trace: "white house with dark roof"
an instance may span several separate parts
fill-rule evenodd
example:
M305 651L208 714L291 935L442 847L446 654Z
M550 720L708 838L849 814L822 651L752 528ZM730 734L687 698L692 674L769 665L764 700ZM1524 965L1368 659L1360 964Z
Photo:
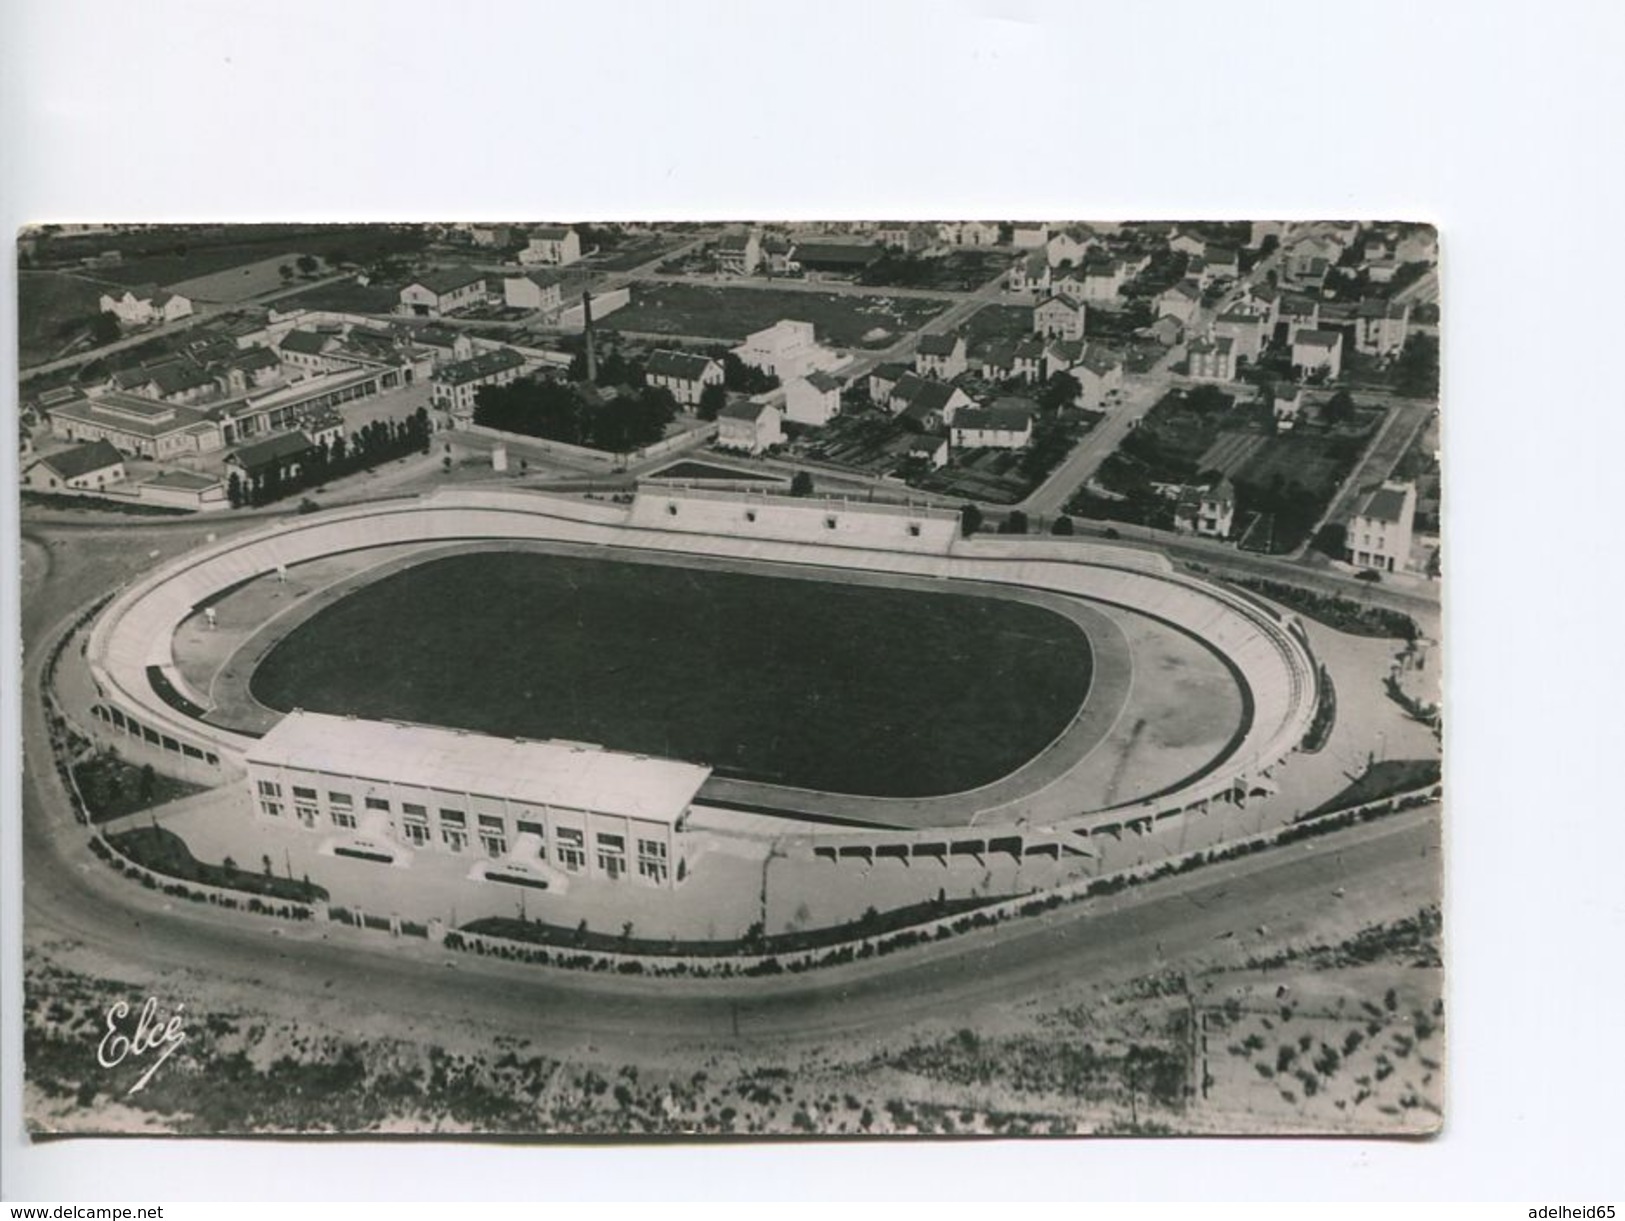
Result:
M1088 264L1083 270L1082 300L1086 302L1111 302L1117 300L1121 288L1128 277L1123 264L1116 260Z
M884 404L894 415L904 415L925 431L938 431L952 422L958 412L974 405L974 401L961 389L948 383L921 377L909 372L898 380Z
M437 317L482 303L486 297L486 281L483 273L467 267L433 271L409 283L400 290L397 312L416 317Z
M1213 323L1211 337L1215 339L1227 338L1233 341L1236 357L1256 364L1268 338L1265 314L1246 309L1234 308L1220 315Z
M758 454L784 441L781 410L772 403L748 400L731 404L721 410L718 416L718 433L715 444L719 448Z
M564 266L578 261L582 255L579 235L574 229L567 226L545 226L529 230L526 247L518 253L518 261L525 266L549 265Z
M546 269L537 269L518 276L506 276L503 281L504 304L510 308L550 311L562 308L562 276L558 272Z
M915 355L915 367L922 375L950 381L964 373L967 367L967 344L964 336L956 333L927 334L920 338Z
M1355 315L1355 345L1357 350L1363 353L1380 357L1395 356L1403 349L1408 338L1410 315L1410 304L1368 299L1360 302Z
M906 450L906 457L911 460L922 462L932 469L940 469L947 464L950 452L949 439L945 436L930 434L921 434L911 439Z
M802 377L794 378L785 384L785 416L788 421L811 426L823 426L841 411L841 393L845 384L844 380L821 370L815 370Z
M710 386L723 384L724 372L719 361L703 354L661 349L650 354L645 367L647 384L669 390L680 405L691 408L697 405L705 389Z
M995 406L986 408L967 408L957 412L951 426L952 445L956 449L998 448L1003 449L1024 449L1031 443L1035 421L1034 413L1027 408Z
M124 458L117 448L105 439L92 442L42 457L23 472L22 484L30 490L57 493L82 490L97 490L123 481L126 476Z
M1052 269L1043 250L1034 250L1012 264L1006 278L1007 286L1011 292L1048 292L1052 284Z
M1033 222L1017 222L1012 227L1012 244L1016 249L1033 250L1041 250L1046 247L1051 230L1049 225Z
M1110 397L1122 387L1124 371L1123 361L1111 353L1100 350L1092 350L1085 353L1082 360L1068 370L1080 385L1079 405L1088 410L1097 411L1105 408Z
M191 315L193 311L192 302L187 298L150 284L123 289L121 293L100 295L99 312L112 313L125 325L140 325L169 322Z
M1160 293L1155 300L1157 315L1175 318L1182 326L1188 326L1200 307L1201 291L1197 284L1189 280L1182 280Z
M1075 266L1081 265L1093 247L1094 239L1087 231L1077 227L1070 227L1052 235L1046 245L1047 262L1052 266L1070 265Z
M1169 240L1169 247L1171 251L1194 257L1202 256L1207 246L1206 240L1195 234L1190 232L1178 232Z
M1029 336L1014 342L1005 341L990 345L982 357L981 374L984 379L997 382L1014 381L1033 383L1043 379L1046 350L1045 338L1038 336Z
M1301 370L1303 376L1307 377L1323 370L1329 380L1340 376L1343 344L1342 332L1316 329L1299 331L1292 342L1291 357L1292 364Z
M939 238L947 245L981 247L997 245L1000 227L993 222L979 221L965 221L963 222L943 222L937 226Z
M1194 380L1230 382L1236 379L1238 370L1234 341L1227 337L1216 339L1199 339L1190 343L1187 348L1189 377Z
M308 372L327 372L342 366L333 361L330 354L342 346L342 339L338 331L295 328L283 334L276 344L276 354L282 364Z
M1234 486L1228 478L1221 478L1217 483L1206 486L1189 486L1182 489L1175 511L1175 527L1179 532L1196 534L1204 537L1227 539L1232 532L1236 507L1236 495Z
M894 388L904 376L917 377L908 366L897 362L882 362L870 371L867 382L870 400L877 405L884 405L890 397Z
M1084 337L1086 321L1086 308L1082 302L1064 294L1055 294L1045 298L1036 305L1033 312L1033 326L1036 333L1043 336L1075 340Z
M1349 524L1346 542L1352 562L1361 567L1387 572L1403 571L1409 562L1416 504L1416 491L1414 483L1389 481L1367 494Z
M725 274L748 276L755 273L762 261L762 249L760 235L753 229L746 232L725 235L717 243L716 254L719 271Z

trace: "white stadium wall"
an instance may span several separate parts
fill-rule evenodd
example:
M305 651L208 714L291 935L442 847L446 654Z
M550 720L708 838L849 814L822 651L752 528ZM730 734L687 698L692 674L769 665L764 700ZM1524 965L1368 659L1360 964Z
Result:
M1245 731L1221 765L1189 784L1148 801L1081 812L1050 827L1022 829L1028 842L1039 832L1060 843L1099 829L1118 831L1232 796L1246 780L1262 776L1296 750L1315 717L1318 675L1300 626L1260 602L1173 572L1164 557L1120 547L1049 539L958 537L957 514L934 511L713 491L647 489L628 508L523 491L446 490L286 519L194 551L128 587L103 610L93 628L85 654L102 701L93 733L124 748L133 746L162 769L213 782L241 779L254 738L205 723L159 696L151 677L159 674L182 700L202 707L207 699L188 689L174 662L172 643L177 627L205 601L232 586L321 556L405 543L503 539L557 541L776 563L844 568L1042 589L1102 602L1154 617L1208 643L1227 660L1250 697L1253 712ZM809 852L872 854L879 844L923 846L927 856L942 839L1001 838L997 826L945 833L807 829L803 843Z

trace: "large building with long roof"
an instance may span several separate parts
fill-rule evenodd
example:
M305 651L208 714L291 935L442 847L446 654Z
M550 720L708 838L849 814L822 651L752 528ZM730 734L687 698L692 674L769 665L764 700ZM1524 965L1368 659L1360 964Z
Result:
M501 738L471 732L390 721L375 721L295 710L246 752L248 783L257 815L326 837L333 853L394 863L399 853L415 850L470 854L535 874L578 875L616 881L629 878L653 886L672 886L680 829L710 768L689 763L614 752L590 744Z

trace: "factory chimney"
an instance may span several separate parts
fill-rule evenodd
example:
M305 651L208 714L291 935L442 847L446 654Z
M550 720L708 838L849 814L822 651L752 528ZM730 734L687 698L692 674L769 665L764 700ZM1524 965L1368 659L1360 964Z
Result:
M597 370L594 329L591 305L590 291L583 290L582 295L585 340L586 340L586 376L588 384L596 384Z

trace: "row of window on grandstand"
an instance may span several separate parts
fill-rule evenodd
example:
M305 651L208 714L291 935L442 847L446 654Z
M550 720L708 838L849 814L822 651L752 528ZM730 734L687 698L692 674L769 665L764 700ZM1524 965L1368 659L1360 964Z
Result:
M435 825L431 825L429 809L421 803L400 802L398 825L393 804L387 797L364 796L361 809L388 815L406 841L415 847L428 847L437 840L451 852L461 853L470 849L470 828L466 811L444 807L436 809ZM586 871L587 853L586 832L576 827L554 826L552 838L553 863L568 874ZM614 880L627 874L627 836L598 830L592 837L598 872ZM669 849L664 841L636 837L638 877L662 884L669 876ZM478 814L473 829L485 854L496 859L509 853L509 837L505 819L501 815ZM305 827L314 829L321 820L321 795L316 788L290 784L293 814ZM339 829L356 829L358 822L353 794L330 790L326 793L328 820ZM271 817L283 817L287 806L282 783L261 778L256 784L261 812ZM514 833L534 835L538 841L536 860L549 860L548 835L544 822L517 818Z
M832 530L838 529L839 519L836 515L825 515L824 522L825 529ZM920 523L910 521L907 525L907 531L910 536L919 537L923 531ZM758 516L757 509L746 509L743 513L743 520L748 523L756 523ZM667 502L667 514L676 517L679 513L679 505L675 502Z
M218 755L164 733L150 726L144 725L115 707L105 707L99 704L93 706L92 713L98 719L133 738L176 754L212 765L219 765Z

